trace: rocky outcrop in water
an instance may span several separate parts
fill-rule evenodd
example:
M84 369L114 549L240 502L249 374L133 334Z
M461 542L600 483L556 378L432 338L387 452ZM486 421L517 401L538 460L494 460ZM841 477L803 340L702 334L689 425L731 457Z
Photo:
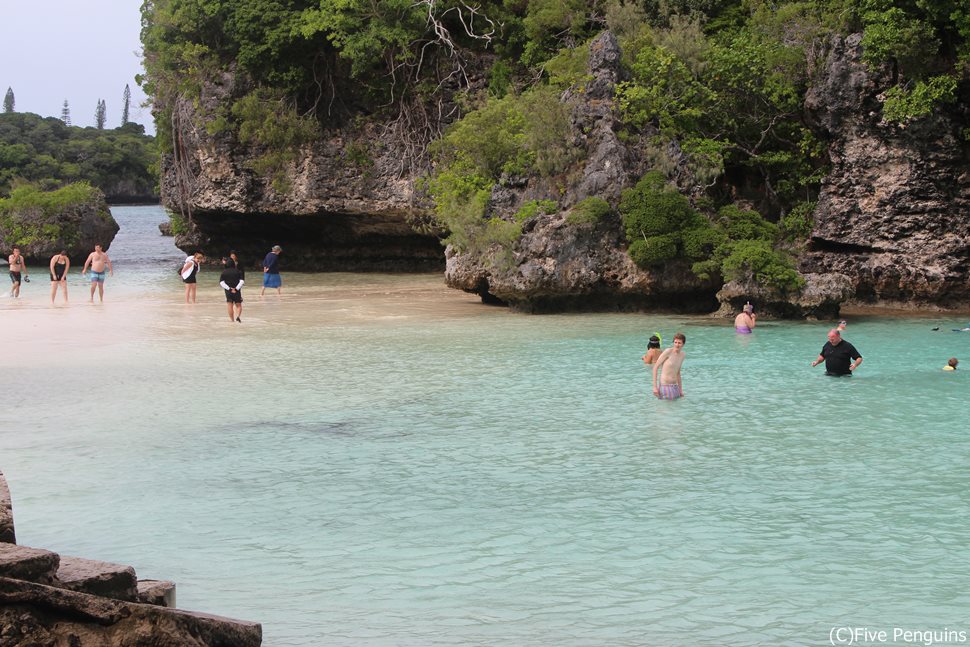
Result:
M810 249L801 259L800 270L806 272L843 275L852 283L850 302L894 306L966 307L970 300L970 146L962 135L970 124L967 98L937 110L934 114L903 126L882 121L879 93L889 85L888 71L868 69L861 61L860 34L832 41L806 99L806 108L816 127L830 142L829 153L833 167L824 181L815 214Z
M59 555L50 551L15 545L12 508L6 482L0 471L0 645L7 647L69 646L76 647L260 647L262 636L261 626L256 623L175 609L175 585L168 581L138 580L133 567Z
M9 250L17 243L28 263L28 270L39 265L45 268L53 255L65 249L73 264L82 263L93 249L95 244L100 244L107 250L119 229L101 192L93 188L90 199L84 201L52 209L40 206L31 206L14 209L6 214L0 213L0 249Z
M7 543L12 544L16 543L15 530L10 493L5 479L1 470L0 473L0 543Z
M612 203L650 168L640 144L621 141L612 93L620 75L620 51L615 37L606 31L590 44L589 77L582 90L568 90L561 98L571 111L571 144L582 153L582 161L556 198L561 212L537 215L524 224L522 238L510 249L447 250L444 260L436 237L416 234L407 222L427 212L401 162L400 149L376 123L356 130L332 130L304 150L286 170L285 191L250 169L255 153L225 135L210 135L198 127L180 131L189 190L179 183L172 157L166 160L162 194L171 206L191 207L195 224L193 235L176 239L184 250L200 249L215 259L234 247L247 259L260 259L274 243L286 248L286 269L343 270L390 270L439 269L444 261L447 285L479 294L485 300L531 311L619 308L668 308L691 311L736 311L739 297L736 285L721 286L719 282L698 280L682 262L650 271L637 268L625 253L626 242L614 215L597 224L570 221L569 209L588 196L604 197ZM799 252L799 269L808 281L801 293L783 294L742 286L764 298L760 312L785 317L836 317L840 303L898 306L966 307L970 302L970 147L962 135L970 124L966 97L929 117L901 126L882 121L881 92L890 85L887 71L867 69L860 59L859 35L833 39L813 69L812 86L805 101L806 118L828 147L833 170L824 180L809 245ZM550 188L537 178L505 178L493 190L487 209L488 216L509 219L526 201L550 197ZM201 111L208 111L234 93L235 77L227 76L205 90ZM674 144L667 154L676 164L679 153Z
M240 144L230 133L211 135L200 124L243 89L236 87L242 79L228 74L208 85L198 106L186 101L175 107L175 113L188 115L178 133L180 156L164 155L161 188L163 205L192 217L192 233L176 236L176 244L188 253L198 250L215 259L235 248L243 259L261 259L275 243L286 249L286 269L322 271L338 270L425 271L442 269L445 260L437 236L417 233L408 221L426 212L427 205L419 204L404 152L391 131L384 132L383 124L331 129L301 150L295 161L286 164L278 177L253 170L261 151Z
M582 91L569 89L561 98L570 108L574 146L584 151L582 168L575 183L569 186L559 202L564 211L554 214L540 214L525 223L522 236L508 255L505 250L489 250L484 253L461 253L449 247L445 276L448 286L479 294L485 302L502 302L522 311L543 312L562 310L661 309L685 312L708 312L716 308L716 283L697 279L686 262L674 262L655 270L642 270L627 256L623 228L615 212L594 223L571 221L568 208L593 195L615 202L623 189L632 184L646 170L642 162L616 136L619 128L612 97L620 72L620 48L612 32L604 32L590 44L589 79ZM511 216L527 200L546 197L535 179L525 187L498 186L493 190L488 209L490 217Z

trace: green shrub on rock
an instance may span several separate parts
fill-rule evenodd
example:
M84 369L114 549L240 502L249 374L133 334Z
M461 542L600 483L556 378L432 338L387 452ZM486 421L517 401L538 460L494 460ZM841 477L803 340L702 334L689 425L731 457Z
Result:
M779 224L782 235L786 240L793 241L806 239L810 236L813 225L812 215L816 206L817 202L800 202L793 207L789 212L782 217Z
M596 224L613 210L605 199L595 196L591 196L576 204L566 216L566 221L573 225Z
M730 240L755 240L774 241L778 236L778 227L767 221L758 213L754 211L741 209L735 203L722 207L718 212L717 222Z
M645 268L661 265L676 258L678 253L677 237L670 234L647 237L631 242L628 249L628 254L638 267Z
M632 241L639 238L670 234L701 223L703 219L691 206L688 200L674 188L667 186L663 177L659 172L650 172L641 179L634 188L623 190L619 207L628 240Z
M0 199L0 245L7 249L17 244L28 259L47 258L65 248L72 257L79 255L93 240L105 245L110 243L118 229L100 190L86 183L75 183L54 191L45 191L33 185L22 185L13 189L9 197Z
M772 248L771 243L764 240L743 240L731 243L731 250L722 263L722 272L728 280L738 279L748 275L752 276L756 281L765 285L788 291L797 290L804 286L805 281L799 274L788 256Z
M727 237L722 231L710 226L702 226L685 231L682 235L682 242L684 254L687 258L694 260L701 260L709 258L719 246L727 242Z

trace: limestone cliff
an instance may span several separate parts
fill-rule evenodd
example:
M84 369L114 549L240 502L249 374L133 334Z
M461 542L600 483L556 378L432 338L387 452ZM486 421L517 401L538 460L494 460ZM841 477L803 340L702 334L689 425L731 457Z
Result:
M194 234L177 239L184 250L198 248L216 258L232 246L249 258L261 258L273 243L285 247L288 268L314 270L407 270L444 268L447 285L479 294L484 301L505 303L524 310L660 308L694 312L736 309L756 291L762 313L788 317L835 317L842 302L895 306L954 308L970 306L970 167L965 133L970 120L966 98L906 127L882 122L880 92L889 85L884 72L868 70L860 61L859 35L834 39L815 65L804 117L828 147L832 167L822 186L809 244L800 252L799 269L808 283L800 293L784 294L741 283L725 286L716 278L701 282L682 261L657 270L640 270L629 258L620 224L614 215L596 223L576 223L569 218L569 209L588 196L604 197L614 205L621 191L636 182L651 167L639 143L621 140L613 90L620 76L620 51L615 37L606 31L590 44L589 79L582 91L566 91L561 98L571 112L571 142L582 160L563 191L553 196L540 178L506 178L494 188L487 209L489 217L507 218L528 200L555 197L561 212L531 217L513 248L442 252L435 236L417 234L408 223L426 212L398 144L378 125L330 130L303 150L286 171L285 189L252 170L253 152L227 135L209 135L199 119L178 131L182 162L170 156L164 162L162 192L166 204L192 209ZM234 93L235 77L228 75L207 87L199 108L203 114Z
M708 312L716 307L716 283L697 279L686 263L673 263L654 271L639 269L626 253L622 226L614 213L595 223L573 223L568 209L589 196L600 196L615 204L622 190L634 183L647 168L635 150L631 150L618 139L619 124L612 99L620 71L620 48L614 35L606 31L590 44L589 79L582 91L568 91L561 97L571 110L572 146L580 148L581 167L559 201L561 213L537 215L524 224L523 234L508 257L503 250L463 254L450 247L447 251L446 283L450 286L479 294L485 302L503 302L519 310L537 312L563 310L644 309L655 308L685 312ZM551 197L539 178L530 178L523 186L495 186L488 207L490 217L509 217L527 200Z
M966 308L970 303L970 144L962 137L970 123L967 98L938 110L932 115L903 126L881 121L880 92L889 86L888 72L868 69L861 61L861 35L833 40L825 57L819 63L817 76L806 98L807 112L830 142L831 171L824 181L815 215L809 251L801 260L801 271L845 275L853 286L849 302L902 307Z
M234 249L245 259L261 259L275 243L285 248L285 268L318 271L357 270L412 271L440 270L445 265L441 246L435 236L417 233L409 224L409 218L423 214L427 205L416 205L414 178L401 170L408 168L392 135L382 133L380 125L326 129L321 138L304 147L282 171L282 182L252 169L260 152L241 145L230 132L210 135L204 124L235 94L240 92L238 77L229 73L207 85L198 105L183 101L173 112L191 116L180 121L176 134L178 155L163 156L161 192L163 204L172 209L191 214L192 231L176 237L176 244L188 252L199 250L216 259Z

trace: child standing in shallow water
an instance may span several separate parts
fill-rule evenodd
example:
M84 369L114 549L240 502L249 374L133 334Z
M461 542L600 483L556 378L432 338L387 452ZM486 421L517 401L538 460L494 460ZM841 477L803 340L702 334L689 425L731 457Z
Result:
M661 353L660 344L661 346L661 340L659 333L655 333L648 339L648 347L646 353L642 356L642 360L649 365L655 363Z
M663 351L654 365L653 372L653 394L660 399L674 400L684 396L682 384L681 369L685 354L682 349L686 341L685 334L676 332L673 339L673 346ZM658 384L658 373L660 378Z

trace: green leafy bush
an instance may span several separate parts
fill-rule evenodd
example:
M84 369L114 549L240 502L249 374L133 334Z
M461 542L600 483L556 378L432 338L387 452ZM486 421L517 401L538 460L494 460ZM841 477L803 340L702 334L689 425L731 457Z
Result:
M633 188L622 191L619 207L627 239L631 241L646 237L651 237L676 232L699 223L700 216L691 207L689 201L674 188L666 186L663 176L656 172L646 174Z
M576 225L583 225L587 224L594 225L599 222L613 210L607 201L597 196L590 196L576 204L566 216L566 221L571 224Z
M899 123L930 115L936 105L944 103L953 103L957 97L958 80L954 76L944 75L930 78L925 81L918 81L910 88L895 86L886 91L883 109L883 116L886 120Z
M682 237L683 252L685 257L694 260L701 260L709 258L719 246L727 242L727 237L722 231L710 226L703 226L690 229L683 232Z
M813 225L812 215L817 204L816 202L800 202L793 207L780 221L780 230L785 239L790 241L794 241L806 239L810 236Z
M676 258L678 253L677 237L672 235L658 235L632 241L628 248L628 254L636 265L641 268L647 268L661 265Z
M760 214L754 211L740 209L736 204L723 206L718 212L717 222L730 240L755 240L774 241L778 236L778 227L772 223L767 222Z
M773 249L770 242L763 240L742 240L731 243L729 252L724 259L722 266L723 276L729 280L740 279L749 273L758 283L790 291L798 290L806 283L798 273L791 259L781 252Z
M539 214L550 214L555 213L558 207L557 202L550 200L534 200L524 203L513 217L514 221L521 223Z
M430 148L437 166L435 172L422 183L435 203L435 213L442 227L451 233L444 242L462 250L473 249L476 236L488 236L490 231L496 231L502 227L495 222L490 230L482 220L492 187L504 178L532 174L548 177L560 173L576 159L576 153L569 148L565 134L568 130L568 114L553 88L539 87L520 95L508 95L502 98L489 98L482 106L451 126ZM517 221L544 209L556 209L556 202L540 201L525 206ZM487 248L494 240L486 238L479 245ZM504 231L498 238L507 242L509 238Z
M252 169L261 175L270 175L274 189L280 192L287 191L285 167L296 158L300 148L312 139L317 130L313 123L299 116L291 105L284 99L265 89L257 89L236 101L232 108L231 113L236 122L240 141L255 148L261 153L251 164Z

